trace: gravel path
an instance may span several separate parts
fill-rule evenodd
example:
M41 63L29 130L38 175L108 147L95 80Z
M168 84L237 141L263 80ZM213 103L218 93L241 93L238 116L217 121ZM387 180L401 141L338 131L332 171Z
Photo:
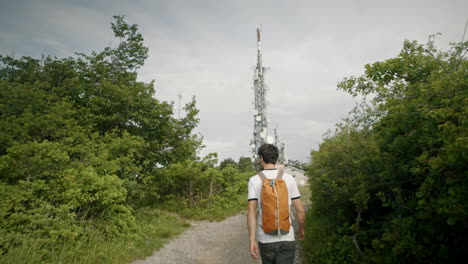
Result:
M251 258L249 253L248 236L245 211L240 214L226 219L220 222L211 222L205 221L193 222L192 227L181 235L173 239L161 249L145 260L138 260L133 262L133 264L217 264L221 263L226 264L238 264L261 263L261 261L256 261ZM296 261L296 263L301 263L299 255Z
M132 263L137 264L193 264L244 263L261 263L254 260L250 257L249 250L247 226L245 212L234 216L230 217L220 222L209 222L207 221L193 222L192 227L181 235L172 240L161 249L145 260L138 260Z
M145 260L136 260L134 264L204 264L233 263L258 263L249 256L248 235L246 224L246 217L245 212L241 214L228 218L220 222L198 221L192 223L192 227L181 235L172 240L161 249Z

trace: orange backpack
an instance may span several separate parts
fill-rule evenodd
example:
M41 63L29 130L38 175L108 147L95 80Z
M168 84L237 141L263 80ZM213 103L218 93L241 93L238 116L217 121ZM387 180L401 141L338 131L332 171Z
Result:
M289 232L291 223L289 217L289 199L287 186L283 178L284 169L279 169L276 179L269 179L261 172L258 173L263 182L262 183L261 197L262 217L262 226L264 233L272 235L278 234L280 236Z

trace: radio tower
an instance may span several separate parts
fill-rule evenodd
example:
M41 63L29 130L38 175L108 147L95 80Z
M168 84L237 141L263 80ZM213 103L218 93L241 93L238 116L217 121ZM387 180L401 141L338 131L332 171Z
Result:
M277 127L274 131L275 140L274 138L274 140L277 147L279 151L279 155L277 163L284 165L287 165L288 163L288 159L285 153L285 143L280 140L278 133L278 129Z
M266 93L268 89L264 81L264 73L266 72L267 68L262 65L261 41L260 32L261 32L259 28L257 28L257 64L254 70L253 82L254 96L254 125L253 138L251 142L251 146L253 154L254 162L258 160L258 156L257 155L259 147L265 142L270 144L274 144L274 138L268 135L268 125L269 121L267 118L267 107L268 103L266 99Z

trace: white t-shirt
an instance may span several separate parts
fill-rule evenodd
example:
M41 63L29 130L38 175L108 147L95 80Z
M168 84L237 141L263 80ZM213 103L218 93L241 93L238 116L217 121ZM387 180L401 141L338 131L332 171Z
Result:
M258 200L258 210L259 210L257 223L261 223L262 216L261 199L262 179L257 175L255 175L250 178L248 188L248 201L254 200ZM294 229L292 225L291 226L288 234L281 235L281 238L276 235L270 235L264 233L262 228L259 224L257 227L257 238L259 242L264 243L270 243L282 241L295 241ZM288 189L289 201L289 207L292 203L292 200L300 198L300 194L294 177L284 172L283 177ZM277 177L278 169L272 169L270 170L263 170L263 172L268 179L274 179Z

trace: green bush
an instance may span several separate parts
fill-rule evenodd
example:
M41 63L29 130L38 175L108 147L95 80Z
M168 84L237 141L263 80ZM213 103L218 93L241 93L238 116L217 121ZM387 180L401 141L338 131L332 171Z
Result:
M406 41L400 54L395 58L368 65L364 76L347 78L339 84L340 88L354 95L371 95L371 108L358 108L344 124L337 127L337 131L326 138L318 151L311 152L313 162L308 168L312 194L312 207L309 214L305 247L308 263L461 263L467 258L468 231L468 202L467 151L468 81L466 74L468 63L463 56L468 50L468 42L455 44L449 52L437 52L431 39L427 45Z
M16 257L21 262L61 262L53 256L63 256L66 263L75 254L67 255L66 251L75 252L91 241L94 246L106 240L123 243L130 234L140 232L135 215L139 208L138 201L148 197L159 197L164 194L145 185L153 175L160 175L159 170L179 160L196 159L196 153L201 144L200 138L192 133L198 122L195 98L184 107L185 115L179 119L173 118L173 107L171 103L158 101L155 97L154 83L144 83L137 81L137 69L143 65L148 53L136 25L127 25L121 16L116 16L112 28L116 37L120 40L118 46L89 54L78 53L76 58L44 57L40 60L27 57L18 59L0 55L0 260L10 262ZM97 263L112 262L109 258L88 248ZM174 234L169 228L167 232L160 231L154 236L169 237Z
M115 175L101 175L92 167L84 167L72 168L73 163L62 144L45 141L40 143L32 142L8 148L8 154L0 156L0 173L7 182L0 182L1 194L2 198L0 202L1 213L0 228L2 235L0 246L3 250L22 241L25 236L44 240L47 244L61 243L65 240L71 240L80 235L82 231L78 224L82 221L99 220L107 223L96 227L109 234L117 234L135 228L134 218L126 202L127 192L123 185L123 181Z
M151 255L155 249L161 248L169 239L185 230L190 224L184 221L179 218L157 210L148 208L142 208L134 212L137 228L129 232L122 233L118 236L111 236L104 234L90 225L82 224L80 227L82 234L74 239L63 241L58 245L52 242L26 235L20 240L18 245L7 249L7 253L2 254L0 258L0 263L10 264L23 263L123 263L128 263L133 260L139 258L141 259Z
M200 219L221 220L227 216L234 215L246 207L246 202L248 179L256 172L239 172L235 166L229 165L223 168L219 167L215 167L216 160L208 156L204 160L198 161L187 160L179 163L172 164L158 171L158 174L152 177L147 177L145 185L149 188L156 190L159 195L158 197L152 197L151 203L157 204L157 207L176 212L182 216L187 218Z

